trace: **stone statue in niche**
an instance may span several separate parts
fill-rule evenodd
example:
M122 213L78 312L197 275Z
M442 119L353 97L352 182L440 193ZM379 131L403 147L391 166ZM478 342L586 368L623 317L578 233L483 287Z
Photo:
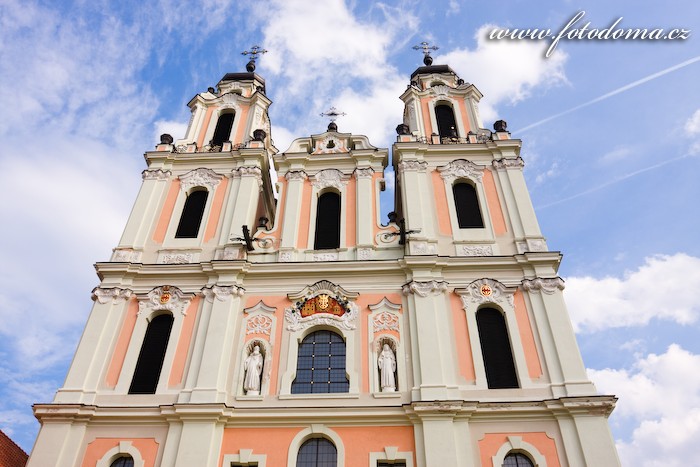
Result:
M247 395L260 395L260 388L261 376L263 365L263 356L260 351L260 346L255 345L251 354L246 359L244 363L245 371L244 385L243 386Z
M385 343L378 359L378 366L380 373L380 384L382 392L394 392L396 389L396 381L395 377L396 367L396 359L394 353L388 344Z

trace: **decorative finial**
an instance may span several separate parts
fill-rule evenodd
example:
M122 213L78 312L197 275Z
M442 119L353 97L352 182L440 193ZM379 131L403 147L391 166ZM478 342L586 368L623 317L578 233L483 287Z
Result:
M255 66L258 56L268 52L267 50L257 45L252 46L250 51L246 51L242 52L242 55L251 55L250 61L246 64L246 70L251 73L255 71Z
M344 112L340 111L333 106L332 106L326 111L321 113L320 115L325 116L330 118L330 122L328 126L328 131L337 131L337 125L335 121L338 117L348 115Z
M433 61L432 57L430 56L431 50L437 50L440 48L436 46L430 46L427 41L423 41L419 45L413 46L413 50L422 50L424 57L423 61L426 66L430 66Z

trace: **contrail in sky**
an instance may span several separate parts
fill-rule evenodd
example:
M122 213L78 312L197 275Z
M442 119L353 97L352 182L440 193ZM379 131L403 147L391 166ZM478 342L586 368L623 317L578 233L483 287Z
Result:
M686 154L658 163L648 167L637 170L621 176L597 186L570 196L536 207L536 209L544 209L596 192L607 187L635 176L658 168L679 160L695 155L692 153L686 153Z
M599 102L621 93L662 76L687 66L700 60L700 56L696 56L683 62L642 78L638 80L607 93L594 99L564 111L553 115L544 119L531 124L512 133L523 133L529 130L552 120Z

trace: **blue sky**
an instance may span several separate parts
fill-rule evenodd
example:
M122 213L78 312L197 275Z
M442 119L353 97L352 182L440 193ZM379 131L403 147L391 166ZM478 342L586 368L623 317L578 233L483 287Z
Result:
M62 381L90 309L90 291L98 282L91 264L108 259L119 238L139 186L143 152L153 147L162 131L181 137L189 118L188 99L216 83L226 72L242 71L247 60L239 53L258 43L269 50L256 69L267 80L273 141L282 152L293 138L323 131L328 121L318 115L333 104L348 114L338 120L339 130L368 135L375 146L390 147L402 115L400 95L423 56L410 48L424 39L439 46L434 63L446 63L485 94L480 111L487 128L498 118L505 118L514 137L522 138L526 178L548 246L565 254L560 272L567 282L566 295L586 365L599 390L621 397L611 423L624 465L686 465L700 436L700 349L697 337L700 315L699 172L700 166L700 46L700 4L692 1L497 2L435 1L341 2L206 0L190 4L169 0L134 2L52 2L0 0L0 181L6 188L0 218L4 220L0 243L0 427L30 451L38 428L29 405L50 400ZM494 27L559 29L581 10L592 27L605 28L621 16L619 27L688 29L691 37L679 41L563 40L550 58L543 58L550 41L488 41L485 37ZM387 212L392 198L389 192L382 205Z

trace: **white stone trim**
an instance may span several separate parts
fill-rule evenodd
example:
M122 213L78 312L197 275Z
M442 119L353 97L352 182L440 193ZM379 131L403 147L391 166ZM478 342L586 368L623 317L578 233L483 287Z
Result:
M530 292L537 293L541 292L548 295L554 294L557 290L562 291L565 287L564 281L560 277L550 278L538 278L532 279L524 279L522 282L523 289Z
M402 288L404 295L415 294L424 298L430 295L438 295L447 290L448 283L444 281L437 281L433 280L431 281L412 281L404 285Z
M96 467L110 467L112 463L120 456L126 454L131 456L134 461L134 467L144 467L145 462L137 448L133 447L132 441L120 441L118 445L106 452L101 459L96 462Z
M326 438L331 441L335 445L337 452L337 467L345 467L345 452L344 445L340 436L335 432L323 424L312 424L310 427L302 430L293 438L289 446L288 455L287 467L296 467L297 463L297 458L298 452L304 442L311 438L320 437Z
M246 290L236 285L223 286L217 285L209 285L211 286L206 286L201 289L202 294L208 302L213 303L215 299L219 301L226 301L229 297L234 296L242 297Z
M243 310L245 314L251 314L260 311L273 314L276 312L277 308L266 305L261 299L257 304L251 307L247 308Z
M392 446L385 446L383 452L369 452L369 467L377 467L379 461L388 461L392 462L399 461L406 463L406 467L413 467L414 465L413 461L414 453L412 452L399 452L398 447Z
M95 287L92 292L92 299L101 304L105 304L111 301L114 303L120 303L129 299L134 292L130 289L124 289L117 287L109 288Z
M225 177L208 168L197 168L179 176L181 192L189 193L194 187L204 187L213 192L220 182Z
M522 440L522 437L518 436L507 436L507 440L492 458L492 467L502 467L505 458L510 452L521 453L527 455L533 463L535 467L547 467L546 459L535 446Z
M240 449L238 454L228 454L224 455L221 467L230 467L234 462L243 466L254 465L258 467L266 467L266 454L252 454L253 450L251 449Z

